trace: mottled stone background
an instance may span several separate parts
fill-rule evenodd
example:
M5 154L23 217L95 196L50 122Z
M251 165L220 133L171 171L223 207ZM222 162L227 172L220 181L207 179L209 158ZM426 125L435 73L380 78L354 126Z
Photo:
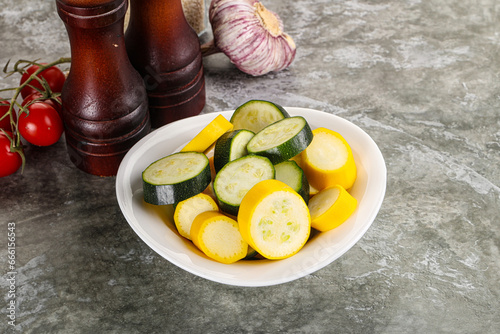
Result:
M0 234L6 236L8 222L16 222L17 244L17 327L7 325L7 240L0 244L1 292L0 329L20 333L500 333L500 96L500 3L496 0L295 0L266 0L263 4L279 13L298 47L296 59L288 70L256 78L237 71L223 54L205 58L207 97L206 113L231 109L252 98L268 99L283 105L312 108L343 117L364 129L378 144L386 160L388 175L386 198L376 220L361 241L334 263L315 273L291 283L263 288L243 288L226 286L196 277L162 259L138 238L125 220L116 202L114 178L93 177L80 172L68 160L63 140L51 148L26 148L27 163L24 172L0 180ZM55 0L0 0L0 65L11 59L37 59L47 61L70 55L66 32L55 10ZM17 84L18 77L1 78L0 89Z

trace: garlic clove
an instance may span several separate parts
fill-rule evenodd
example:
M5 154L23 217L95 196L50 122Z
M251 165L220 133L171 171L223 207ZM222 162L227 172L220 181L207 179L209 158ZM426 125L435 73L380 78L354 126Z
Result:
M296 55L296 46L292 38L283 31L283 23L277 14L265 8L263 4L256 0L213 0L209 10L209 17L214 36L214 46L228 56L231 61L237 68L246 73L255 76L263 75L272 71L280 71L290 66ZM211 53L205 52L206 56Z

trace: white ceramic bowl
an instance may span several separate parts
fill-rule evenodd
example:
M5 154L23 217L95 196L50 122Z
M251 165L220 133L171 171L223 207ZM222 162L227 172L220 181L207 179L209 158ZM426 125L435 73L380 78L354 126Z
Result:
M127 154L123 160L118 171L116 181L116 192L119 205L126 219L132 228L145 243L160 255L175 265L195 275L220 283L238 286L266 286L284 283L306 276L328 265L345 253L363 236L374 220L381 206L386 191L386 168L383 157L377 145L365 132L355 125L337 116L310 109L286 107L290 115L301 115L306 119L312 128L325 127L340 133L351 146L358 171L357 179L350 192L358 201L358 206L355 212L346 222L336 229L315 235L297 254L287 259L275 261L269 260L245 260L232 264L224 264L211 260L198 250L192 243L178 234L172 219L173 213L172 206L155 206L143 202L142 179L142 171L151 163L177 150L185 144L214 118L218 113L211 113L185 119L164 126L152 132L136 144ZM220 113L229 120L233 111L226 111Z

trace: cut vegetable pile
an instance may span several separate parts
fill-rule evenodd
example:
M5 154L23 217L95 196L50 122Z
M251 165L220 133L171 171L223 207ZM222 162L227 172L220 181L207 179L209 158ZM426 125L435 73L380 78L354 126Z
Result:
M312 130L306 119L300 116L290 116L286 110L278 104L266 101L251 100L237 108L229 121L219 114L179 152L171 154L154 162L143 171L144 201L156 205L174 205L174 222L180 236L192 241L195 246L209 258L222 263L229 264L242 260L263 258L273 260L285 259L299 252L308 240L312 229L323 232L335 229L346 221L356 210L357 201L349 192L355 182L357 174L356 166L350 146L340 134L323 127Z

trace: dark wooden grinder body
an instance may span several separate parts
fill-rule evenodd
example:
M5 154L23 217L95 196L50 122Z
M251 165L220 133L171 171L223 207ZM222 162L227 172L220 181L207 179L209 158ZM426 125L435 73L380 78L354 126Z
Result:
M199 114L205 105L205 83L201 51L198 36L186 20L180 0L130 0L130 20L125 36L127 51L131 62L141 75L145 83L149 99L149 106L152 126L156 128L176 120Z
M91 174L105 176L116 175L120 162L130 148L151 130L146 89L141 76L133 67L127 55L123 33L124 25L124 17L127 10L127 0L56 0L58 12L66 27L71 47L71 68L62 92L63 114L67 147L71 161L79 168Z

